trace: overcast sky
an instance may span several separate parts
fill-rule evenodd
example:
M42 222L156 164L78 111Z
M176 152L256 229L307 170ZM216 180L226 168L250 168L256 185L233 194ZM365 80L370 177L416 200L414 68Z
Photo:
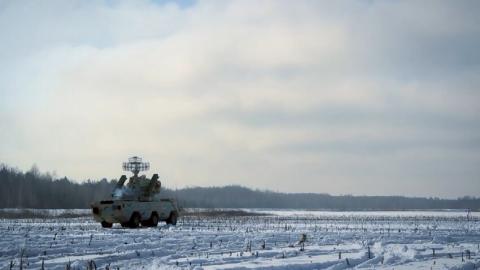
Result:
M26 170L36 163L40 169L79 180L120 177L122 161L137 154L152 163L150 173L159 172L165 186L174 187L240 184L248 187L288 192L313 192L337 194L394 195L453 197L467 195L480 196L480 1L161 1L0 1L0 162Z

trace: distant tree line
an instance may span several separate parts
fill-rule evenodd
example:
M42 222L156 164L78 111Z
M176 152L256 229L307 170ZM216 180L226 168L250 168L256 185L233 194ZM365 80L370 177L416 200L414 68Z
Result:
M226 208L266 208L289 209L318 209L341 210L397 210L420 209L470 209L476 211L480 210L480 198L466 197L455 199L425 198L416 198L397 196L332 196L327 194L305 193L282 193L267 191L254 190L239 186L227 186L223 187L193 187L175 190L163 189L161 193L164 197L176 197L181 207ZM103 179L99 181L88 181L80 183L74 182L65 177L61 178L56 178L47 173L40 173L36 167L25 172L0 164L0 208L88 208L91 202L109 197L117 180Z
M103 198L109 195L112 189L112 182L105 179L98 181L93 181L89 180L81 183L76 183L65 177L56 179L52 175L40 173L35 166L25 173L5 165L0 165L0 208L88 208L90 202Z
M227 186L225 187L195 187L176 190L173 194L185 205L192 207L199 207L212 208L216 207L233 208L268 208L291 209L305 209L346 210L406 210L421 209L425 210L432 209L469 209L473 211L480 211L480 198L466 197L455 199L425 198L421 198L397 196L354 196L348 195L334 196L326 194L310 193L281 193L266 191L252 190L244 187L236 186Z

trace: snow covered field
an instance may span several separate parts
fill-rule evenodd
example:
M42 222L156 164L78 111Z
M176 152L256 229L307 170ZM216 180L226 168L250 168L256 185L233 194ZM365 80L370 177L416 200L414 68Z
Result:
M156 228L124 229L117 225L112 229L104 229L90 217L34 219L0 219L0 269L19 269L22 262L24 269L41 269L42 263L46 269L77 269L86 269L88 264L95 265L99 269L306 269L480 269L479 245L480 241L480 213L472 213L469 217L463 212L424 212L420 211L398 212L339 212L317 211L279 211L255 210L269 216L242 216L214 217L188 216L180 219L177 226L168 226L163 224Z

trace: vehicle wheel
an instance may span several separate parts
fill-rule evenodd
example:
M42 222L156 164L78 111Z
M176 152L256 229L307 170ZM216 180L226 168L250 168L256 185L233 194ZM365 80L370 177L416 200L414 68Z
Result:
M159 219L157 214L156 213L152 213L152 215L149 221L149 225L153 227L157 227Z
M106 222L107 221L102 221L101 224L103 228L111 228L112 227L112 223Z
M169 224L176 225L177 221L177 216L176 212L171 212L169 217L166 222L168 223L166 224Z
M139 214L137 213L133 213L129 223L130 227L131 228L135 228L139 227L141 220L141 218Z

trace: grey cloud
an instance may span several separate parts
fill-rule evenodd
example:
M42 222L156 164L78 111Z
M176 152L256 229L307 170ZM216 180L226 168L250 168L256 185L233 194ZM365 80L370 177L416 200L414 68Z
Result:
M296 1L254 1L197 2L182 6L171 2L123 1L113 3L76 1L26 2L13 1L0 3L0 55L3 64L0 68L0 127L8 133L0 133L0 160L26 168L36 162L42 169L51 170L80 179L100 177L115 177L118 172L117 163L130 154L143 155L163 170L172 185L220 185L234 183L286 191L310 191L340 193L430 195L447 196L478 195L478 153L480 133L479 52L478 3L474 1L393 2L389 1ZM445 186L455 176L460 184L454 192ZM406 183L421 183L417 190Z
M368 68L376 71L381 74L390 71L388 75L412 79L426 76L435 77L441 77L452 72L456 73L474 67L478 68L480 63L480 55L476 49L480 44L480 30L476 25L480 24L480 19L477 15L480 5L475 1L461 1L457 2L443 1L425 1L413 3L408 1L398 2L375 1L356 16L357 22L350 24L355 53Z
M315 141L298 143L299 144L289 144L271 150L280 151L284 153L289 153L293 152L301 154L317 154L319 155L327 153L341 153L359 155L391 155L400 152L408 152L412 150L446 150L466 151L477 152L480 148L480 137L474 137L463 140L453 139L425 138L411 139L400 139L396 138L392 139L386 138L379 140L372 139L354 138L347 140Z
M240 108L230 108L212 111L207 116L220 121L231 121L250 126L261 128L278 127L293 128L297 127L302 128L329 126L362 126L373 127L377 126L408 128L415 128L436 131L447 131L456 130L460 132L471 132L475 134L480 134L480 120L478 116L474 115L466 116L456 115L443 112L423 110L420 108L390 108L381 110L362 107L348 106L328 106L328 105L302 112L291 112L275 108L268 108L256 110L243 110Z

